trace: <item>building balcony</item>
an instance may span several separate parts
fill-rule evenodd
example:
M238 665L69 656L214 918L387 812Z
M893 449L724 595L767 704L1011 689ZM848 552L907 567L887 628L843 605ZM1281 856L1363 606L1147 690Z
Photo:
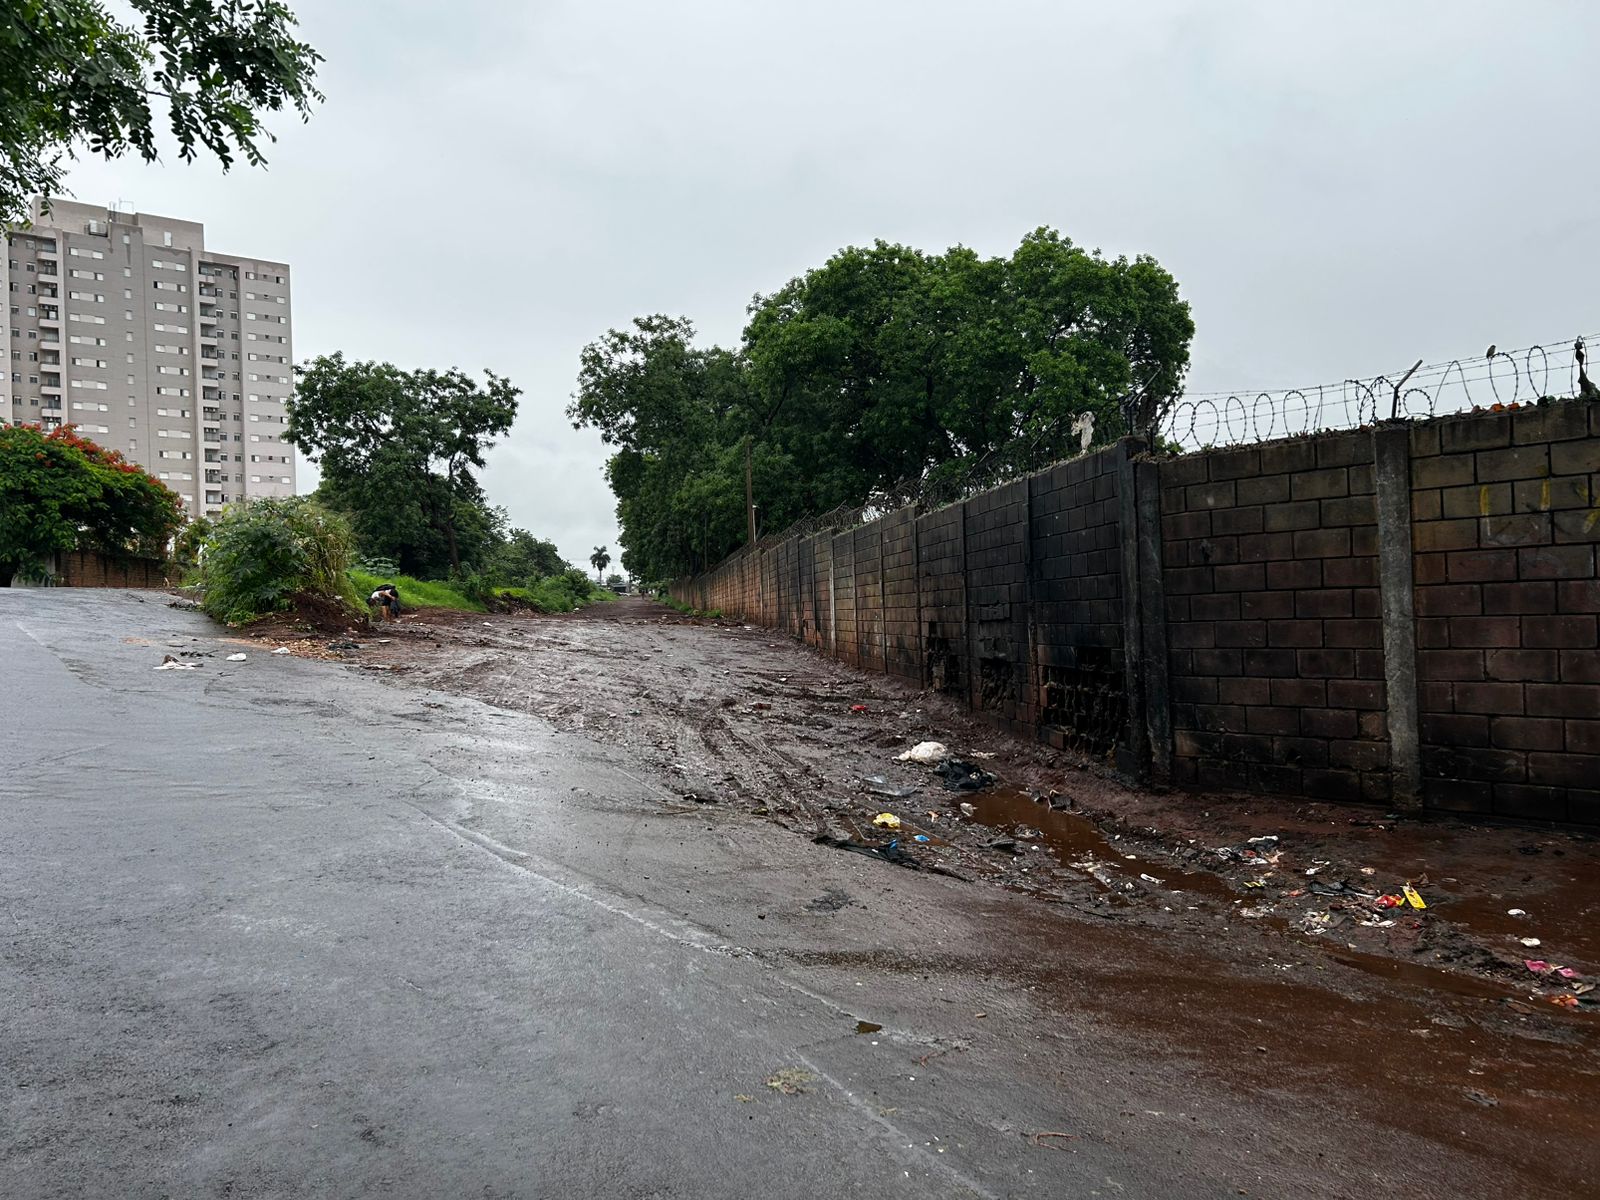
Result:
M60 255L59 248L52 246L39 247L36 253L40 259L47 259L55 262L59 262Z
M47 395L61 396L63 392L63 388L58 378L54 383L45 382L40 384L40 390L42 394Z
M38 319L41 327L60 327L62 320L58 310L45 310L41 309Z

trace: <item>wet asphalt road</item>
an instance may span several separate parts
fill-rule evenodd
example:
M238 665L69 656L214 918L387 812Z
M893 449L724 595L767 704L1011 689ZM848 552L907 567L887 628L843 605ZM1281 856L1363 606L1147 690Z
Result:
M1280 1028L1226 1022L1226 964L1184 964L1205 976L1188 1035L1174 1041L1109 1015L1174 1004L1157 943L1039 915L1016 898L838 853L745 817L688 806L609 747L461 697L387 687L375 674L241 647L156 594L0 590L0 677L13 731L0 764L0 1194L9 1197L387 1196L450 1197L1221 1196L1494 1195L1520 1175L1480 1136L1459 1145L1381 1114L1384 1094L1332 1090L1291 1051L1334 1006L1295 1009L1288 991ZM151 670L179 648L209 654L196 671ZM1106 995L1107 963L1119 968L1120 991Z

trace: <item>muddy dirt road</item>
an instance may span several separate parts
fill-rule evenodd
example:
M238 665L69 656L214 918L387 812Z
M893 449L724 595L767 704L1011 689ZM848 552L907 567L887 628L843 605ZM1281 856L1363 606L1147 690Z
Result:
M670 811L781 827L800 840L864 855L891 882L905 865L966 896L1007 895L1031 924L997 929L981 968L1138 1043L1150 1038L1189 1070L1219 1073L1256 1098L1377 1117L1382 1139L1405 1132L1439 1140L1432 1155L1506 1154L1522 1189L1552 1186L1552 1170L1580 1189L1596 1185L1600 1148L1590 1136L1600 1085L1594 966L1600 962L1600 845L1579 834L1401 822L1383 811L1133 792L1098 769L996 732L942 698L839 665L768 630L692 619L635 597L562 618L419 613L345 655L402 688L429 687L534 716L602 745ZM822 966L854 964L914 974L942 962L923 945L861 952L824 945L792 956ZM896 757L922 740L936 740L996 780L981 790L953 792L926 768ZM1370 896L1398 894L1411 882L1428 907L1375 908ZM898 817L898 829L874 828L878 813ZM1297 1092L1293 1078L1318 1080L1313 1093Z
M761 632L697 624L635 601L568 619L418 617L339 647L304 639L297 657L142 596L58 590L0 597L0 660L16 703L40 718L0 775L0 1191L9 1196L1027 1196L1433 1198L1595 1195L1600 1049L1590 1012L1551 1005L1555 984L1502 977L1497 934L1422 911L1387 928L1361 926L1349 897L1321 897L1319 933L1305 930L1300 881L1416 869L1406 856L1430 857L1425 895L1477 886L1481 835L1378 828L1308 809L1278 828L1283 847L1249 863L1217 860L1221 834L1241 842L1263 815L1200 809L1192 846L1159 804L1043 758L879 680L863 678ZM1509 849L1547 889L1526 907L1554 960L1563 934L1547 905L1592 847L1570 838L1516 834ZM932 734L1004 780L959 796L893 754ZM1097 815L1050 810L1048 788ZM903 821L893 835L869 825L884 810ZM168 653L195 669L152 671ZM894 836L913 866L884 858ZM1422 953L1384 942L1401 930ZM866 787L920 789L893 799Z

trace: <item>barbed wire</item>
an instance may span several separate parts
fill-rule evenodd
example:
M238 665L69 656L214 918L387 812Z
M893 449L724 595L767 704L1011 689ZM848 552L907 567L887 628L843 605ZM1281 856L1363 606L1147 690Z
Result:
M1186 451L1365 426L1389 417L1423 419L1476 409L1519 407L1549 399L1584 397L1600 399L1582 364L1587 344L1600 339L1600 334L1501 351L1494 347L1485 356L1419 364L1411 369L1337 383L1277 389L1185 393L1156 420L1156 443ZM805 517L732 552L723 562L770 549L792 539L846 531L906 507L923 514L1050 468L1071 456L1060 453L1070 414L967 461L951 462L876 493L865 503ZM1144 392L1138 388L1120 403L1125 428L1136 423Z
M1552 342L1503 351L1493 347L1484 356L1448 360L1365 378L1302 387L1226 392L1186 393L1159 418L1156 431L1163 442L1187 450L1296 436L1326 430L1356 428L1392 417L1420 419L1485 408L1521 406L1547 399L1576 397L1591 387L1579 357L1597 335L1587 335L1572 342Z

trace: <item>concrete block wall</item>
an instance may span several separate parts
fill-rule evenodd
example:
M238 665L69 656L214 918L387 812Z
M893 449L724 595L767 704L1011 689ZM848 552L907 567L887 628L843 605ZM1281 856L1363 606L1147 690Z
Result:
M1411 430L1411 484L1422 779L1427 805L1446 811L1600 824L1600 586L1596 570L1596 543L1600 541L1600 406L1564 405L1444 419Z
M1030 479L1030 612L1034 675L1032 694L1041 739L1057 746L1097 755L1110 751L1121 734L1128 715L1125 685L1124 622L1121 552L1122 541L1116 453L1102 452L1061 464Z
M903 509L885 516L881 521L882 541L885 668L888 673L914 683L920 683L922 671L918 607L915 518L911 510Z
M1029 687L1031 675L1028 629L1029 481L1020 480L973 497L963 505L964 514L971 704L1003 725L1030 729L1034 722Z
M1338 800L1384 802L1390 798L1371 431L1352 432L1188 456L1161 464L1162 549L1167 610L1175 781L1205 788L1257 790Z
M960 698L991 721L1064 748L1110 756L1128 770L1188 786L1600 826L1600 406L1572 401L1152 459L1130 440L930 513L898 512L857 528L751 551L673 589L676 595L790 632L865 670L885 671Z
M941 693L970 698L970 668L968 658L966 585L964 547L964 510L962 505L953 505L919 516L915 522L917 577L916 583L919 600L921 669L920 683Z

